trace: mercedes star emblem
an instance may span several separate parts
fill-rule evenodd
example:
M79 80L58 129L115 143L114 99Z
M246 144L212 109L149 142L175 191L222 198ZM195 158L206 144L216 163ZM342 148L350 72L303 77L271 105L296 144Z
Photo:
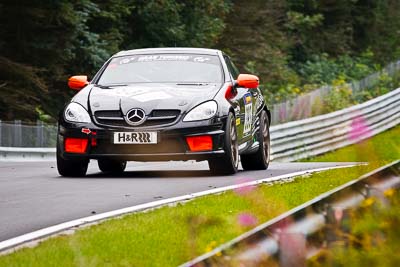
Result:
M127 123L133 126L139 125L143 123L145 121L146 117L144 110L138 108L134 108L134 109L129 110L126 115L125 119Z

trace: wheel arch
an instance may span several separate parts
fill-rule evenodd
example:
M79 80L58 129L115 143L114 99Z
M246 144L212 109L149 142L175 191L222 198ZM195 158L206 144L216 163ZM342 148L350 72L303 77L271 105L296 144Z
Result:
M267 106L265 105L263 109L264 110L266 111L268 117L269 127L271 124L271 113Z
M232 113L236 119L236 115L233 107L231 105L228 110L227 115L230 113Z

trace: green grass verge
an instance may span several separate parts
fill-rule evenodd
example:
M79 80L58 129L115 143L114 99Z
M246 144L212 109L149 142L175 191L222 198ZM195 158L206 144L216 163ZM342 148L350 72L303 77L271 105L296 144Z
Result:
M368 142L348 148L341 149L329 155L313 159L314 161L331 160L356 161L360 159L358 155L363 153L358 150L371 149L370 142L377 145L373 159L375 163L365 166L332 170L296 179L289 183L278 183L273 186L263 185L246 192L228 192L218 195L207 196L173 207L165 207L144 213L137 213L114 219L95 225L78 230L72 235L63 235L46 240L36 247L22 249L12 254L5 255L0 257L0 266L164 266L176 266L210 250L216 246L229 240L254 227L253 222L262 223L323 193L356 178L383 163L399 158L399 137L400 126L388 132L384 133Z

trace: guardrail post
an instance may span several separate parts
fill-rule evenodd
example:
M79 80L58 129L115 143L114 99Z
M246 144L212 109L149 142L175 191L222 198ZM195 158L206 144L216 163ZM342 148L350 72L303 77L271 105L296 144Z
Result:
M279 266L284 267L290 267L294 266L301 267L306 267L306 238L303 233L298 233L282 232L278 234L279 238Z
M37 120L36 125L36 146L39 147L43 147L44 145L44 138L43 129L44 125L42 121Z
M327 243L328 247L333 245L340 241L342 246L349 243L348 238L344 238L350 233L350 226L349 222L350 218L350 209L344 209L340 207L334 207L331 205L327 205L326 210L326 214L325 239Z
M15 120L14 123L15 127L14 132L14 146L19 147L23 146L22 145L22 129L21 120Z

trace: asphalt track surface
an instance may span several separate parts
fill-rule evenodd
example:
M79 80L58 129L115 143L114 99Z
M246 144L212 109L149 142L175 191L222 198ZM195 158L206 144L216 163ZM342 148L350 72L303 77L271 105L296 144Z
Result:
M99 172L96 161L91 161L87 176L82 178L68 178L59 176L57 171L55 162L0 162L0 241L2 241L24 234L60 223L96 214L167 198L208 190L213 188L231 185L244 180L254 180L313 169L350 164L342 163L271 163L269 169L265 171L240 171L234 176L212 176L208 170L207 162L171 162L149 163L132 162L128 163L127 170L121 175L117 177L106 176Z

